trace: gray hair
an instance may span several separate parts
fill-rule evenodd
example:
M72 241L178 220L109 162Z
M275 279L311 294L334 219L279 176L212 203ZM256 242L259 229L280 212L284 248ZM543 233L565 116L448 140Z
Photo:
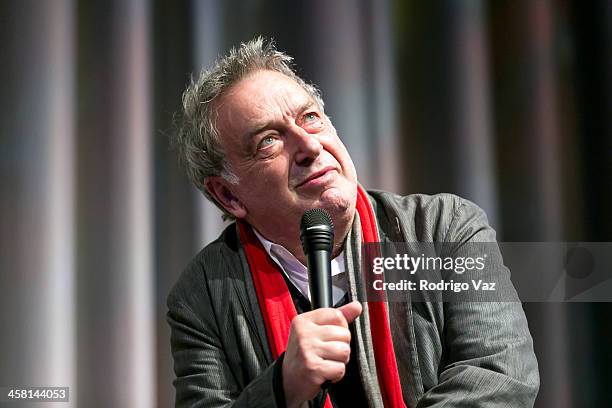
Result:
M217 205L225 214L224 218L233 218L210 194L205 187L206 178L212 176L220 176L233 184L237 184L239 180L225 159L225 153L220 142L220 137L216 125L217 113L214 103L225 91L251 73L261 70L269 70L281 73L294 80L309 93L322 109L324 105L319 90L313 85L307 83L295 73L292 67L292 57L276 49L273 40L266 41L261 36L230 50L228 54L220 58L208 69L201 72L197 81L191 80L182 97L183 109L177 121L177 130L173 142L178 152L180 160L185 167L189 179L208 199Z

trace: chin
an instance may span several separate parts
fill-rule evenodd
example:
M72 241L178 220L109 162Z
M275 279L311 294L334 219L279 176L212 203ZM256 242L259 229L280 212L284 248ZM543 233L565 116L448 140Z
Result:
M350 209L354 208L356 199L356 185L353 190L345 188L344 189L336 188L329 189L322 193L320 200L321 206L329 211L338 215Z

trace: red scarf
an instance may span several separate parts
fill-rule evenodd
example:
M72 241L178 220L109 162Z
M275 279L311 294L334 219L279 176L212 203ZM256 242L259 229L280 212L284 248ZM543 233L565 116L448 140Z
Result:
M243 222L239 222L240 237L252 275L260 307L265 325L272 356L276 359L286 348L289 336L291 321L297 314L293 301L284 279L276 264L270 258L250 227ZM369 302L368 307L378 380L384 404L387 408L405 407L403 399L387 315L386 307L384 302ZM375 219L371 205L363 189L359 185L356 208L361 221L363 243L379 242ZM333 408L328 395L325 404L325 408Z

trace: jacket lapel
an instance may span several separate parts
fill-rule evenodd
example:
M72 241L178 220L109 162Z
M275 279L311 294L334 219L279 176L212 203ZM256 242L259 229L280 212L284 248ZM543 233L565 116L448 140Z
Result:
M424 393L424 388L420 370L414 325L412 304L410 296L410 292L406 291L406 298L400 302L387 302L391 324L391 331L402 388L403 397L407 407L415 407ZM397 210L393 204L387 200L384 196L369 192L378 223L379 231L379 236L384 247L390 248L394 242L406 242L405 226L400 221L402 217L397 217ZM381 204L376 201L376 196L380 198Z
M236 223L235 228L237 251L240 267L229 271L233 278L232 280L235 292L250 327L254 342L253 346L257 354L260 359L265 359L264 367L272 363L273 361L266 334L265 327L261 313L252 277L243 248L238 237L238 227Z

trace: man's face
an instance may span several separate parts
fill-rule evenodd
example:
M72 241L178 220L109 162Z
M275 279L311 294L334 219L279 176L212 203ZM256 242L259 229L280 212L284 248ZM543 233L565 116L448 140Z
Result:
M326 208L337 222L344 218L352 218L356 199L357 181L355 168L334 127L313 98L294 80L278 72L262 70L248 76L230 88L217 103L218 115L217 126L228 163L240 182L236 186L221 180L236 200L228 209L238 218L243 218L270 240L280 242L299 238L297 231L302 214L310 208Z

